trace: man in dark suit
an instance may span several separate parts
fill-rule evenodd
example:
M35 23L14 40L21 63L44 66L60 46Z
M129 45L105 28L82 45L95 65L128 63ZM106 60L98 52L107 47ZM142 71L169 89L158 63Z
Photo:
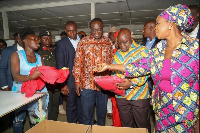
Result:
M75 82L74 77L72 74L73 67L74 63L75 54L78 43L80 39L78 35L77 34L77 27L76 23L72 21L68 21L65 26L65 32L67 35L67 36L56 43L55 51L56 61L56 65L57 69L62 69L60 68L65 67L69 68L70 72L68 78L61 88L61 92L66 95L67 95L67 101L66 105L67 121L70 123L76 123L77 121L82 124L81 105L80 97L78 97L75 91Z
M143 35L145 39L145 40L141 45L145 46L150 50L156 46L156 44L161 40L157 39L155 31L156 22L153 20L149 20L151 21L147 21L144 26L143 31Z
M13 45L5 48L2 50L2 53L0 63L0 86L3 91L10 91L12 89L13 83L13 78L11 72L11 63L10 58L11 60L11 55L16 51L23 50L23 45L19 35L18 33L17 42L18 42L17 45Z

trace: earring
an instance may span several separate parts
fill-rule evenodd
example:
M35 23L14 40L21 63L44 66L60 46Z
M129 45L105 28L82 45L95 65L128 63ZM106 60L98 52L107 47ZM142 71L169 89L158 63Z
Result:
M169 30L171 30L171 26L169 26Z

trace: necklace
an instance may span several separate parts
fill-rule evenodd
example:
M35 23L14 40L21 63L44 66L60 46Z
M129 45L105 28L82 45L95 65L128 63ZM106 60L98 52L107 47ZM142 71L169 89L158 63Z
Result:
M177 43L171 46L172 45L167 45L170 47L174 47L180 43L182 41L178 41Z

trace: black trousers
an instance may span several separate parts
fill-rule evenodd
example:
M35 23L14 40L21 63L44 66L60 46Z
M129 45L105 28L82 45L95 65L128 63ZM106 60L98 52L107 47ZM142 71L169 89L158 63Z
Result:
M46 86L48 90L49 94L49 98L48 111L48 119L51 120L57 121L57 119L59 111L59 104L60 90L58 86L59 85L55 85L47 84L46 82Z
M142 128L147 128L149 132L149 133L151 132L150 115L150 99L132 100L127 100L123 98L116 98L117 102L117 104L121 121L123 127L127 127Z

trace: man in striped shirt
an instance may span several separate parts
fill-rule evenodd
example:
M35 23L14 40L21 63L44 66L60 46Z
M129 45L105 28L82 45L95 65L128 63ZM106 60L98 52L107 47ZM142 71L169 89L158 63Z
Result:
M150 103L148 85L147 78L148 80L149 75L144 76L130 79L131 78L126 78L124 72L114 70L114 75L124 78L124 82L119 85L119 89L125 89L126 91L125 96L122 96L116 95L117 105L118 105L119 113L123 128L124 127L145 128L146 128L150 131L151 126L150 125ZM146 47L132 43L133 41L131 38L131 34L130 30L126 29L121 29L118 36L118 45L120 49L117 51L114 57L113 64L124 64L125 66L130 63L141 59L146 55L148 54L148 51Z

